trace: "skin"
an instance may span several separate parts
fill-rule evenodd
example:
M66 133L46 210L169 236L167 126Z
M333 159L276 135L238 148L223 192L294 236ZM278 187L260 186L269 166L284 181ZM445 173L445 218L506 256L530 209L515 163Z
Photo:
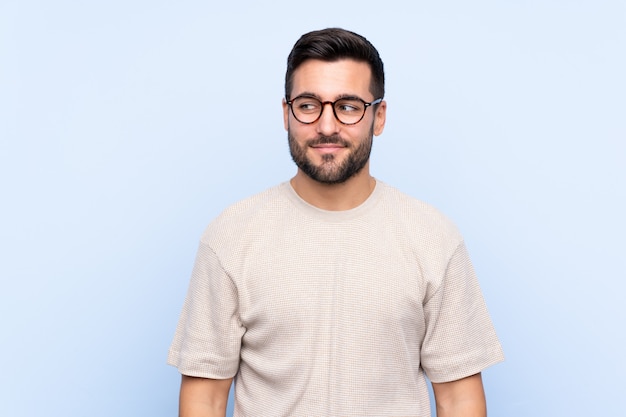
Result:
M328 178L332 178L343 163L360 148L371 146L372 137L382 134L385 125L387 104L384 100L375 108L368 108L362 120L354 125L343 125L335 118L330 106L326 105L320 119L312 124L303 124L295 120L287 103L283 101L284 126L288 133L292 150L296 149L313 165L319 168ZM311 94L323 101L333 101L347 95L360 97L368 103L376 99L370 91L371 70L366 63L346 59L333 62L310 60L305 62L294 72L292 98L304 94ZM360 170L345 181L337 183L316 181L299 168L291 183L295 191L308 203L325 210L347 210L357 207L369 197L375 186L375 179L370 175L369 157ZM446 383L432 383L438 417L486 417L486 407L481 375L477 374L460 380ZM224 417L232 379L220 380L182 376L180 396L180 417ZM340 139L338 144L319 144L320 137L335 137Z
M362 120L354 125L343 125L335 118L330 106L326 105L319 120L312 124L302 124L294 118L287 103L283 100L283 110L284 126L292 140L303 149L310 163L331 171L334 165L340 165L365 141L371 140L372 133L376 137L384 131L387 104L384 100L375 109L368 108ZM305 61L294 73L291 97L296 97L305 93L314 95L323 101L333 101L343 96L357 96L368 102L378 99L369 91L371 71L367 63L345 59L333 62L314 60ZM360 171L342 183L334 184L322 183L311 178L299 168L291 181L293 188L304 200L317 207L327 210L348 210L361 204L369 197L376 183L370 173L368 160ZM338 136L347 146L311 146L307 143L320 137ZM332 155L333 162L329 162L327 155Z
M481 374L479 373L456 381L444 383L432 383L435 398L437 415L439 417L487 417L486 403Z
M179 417L225 417L229 391L233 378L224 380L193 377L182 375L179 404Z

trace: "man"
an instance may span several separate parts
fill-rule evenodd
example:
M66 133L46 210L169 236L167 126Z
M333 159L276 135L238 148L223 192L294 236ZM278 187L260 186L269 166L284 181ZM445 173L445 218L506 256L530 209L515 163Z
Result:
M405 195L370 176L369 159L373 136L382 134L386 117L383 64L376 49L362 36L340 29L327 29L302 35L288 57L283 114L291 155L298 168L295 177L285 183L229 207L212 223L202 236L190 287L168 359L183 374L180 395L180 416L224 416L230 384L235 377L235 416L431 416L425 374L432 380L438 417L486 416L486 407L480 371L504 358L460 234L446 218L430 206Z

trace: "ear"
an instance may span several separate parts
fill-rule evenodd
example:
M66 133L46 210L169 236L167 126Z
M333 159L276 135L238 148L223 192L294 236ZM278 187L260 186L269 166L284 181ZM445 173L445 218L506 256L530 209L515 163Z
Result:
M382 101L378 106L375 113L374 127L373 132L375 136L379 135L383 132L386 120L386 110L387 108L386 101Z
M283 112L284 126L285 130L288 130L289 124L289 107L287 103L285 98L283 98L282 101Z

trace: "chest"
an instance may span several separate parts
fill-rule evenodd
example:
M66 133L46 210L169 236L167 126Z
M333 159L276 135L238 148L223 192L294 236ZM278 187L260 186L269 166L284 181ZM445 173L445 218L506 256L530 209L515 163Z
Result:
M268 336L294 332L294 329L316 329L326 334L333 329L367 325L371 329L389 330L406 328L419 333L423 325L423 270L419 257L402 236L373 223L364 222L347 228L333 224L311 225L297 229L270 228L263 234L247 240L238 259L238 263L231 268L231 274L238 289L240 308L240 318L245 327L254 331L262 329Z

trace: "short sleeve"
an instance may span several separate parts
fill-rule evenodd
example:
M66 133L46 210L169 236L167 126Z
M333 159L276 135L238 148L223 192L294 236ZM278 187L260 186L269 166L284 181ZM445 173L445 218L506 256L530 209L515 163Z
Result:
M168 364L175 366L184 375L208 378L223 379L233 377L237 372L239 365L241 338L245 330L240 323L238 312L238 300L236 287L221 265L216 254L205 242L200 243L188 291L168 357Z
M421 364L426 374L433 383L454 381L480 372L484 369L504 359L503 352L490 318L473 268L465 246L462 242L456 249L450 259L440 286L425 304L426 332L421 352Z

